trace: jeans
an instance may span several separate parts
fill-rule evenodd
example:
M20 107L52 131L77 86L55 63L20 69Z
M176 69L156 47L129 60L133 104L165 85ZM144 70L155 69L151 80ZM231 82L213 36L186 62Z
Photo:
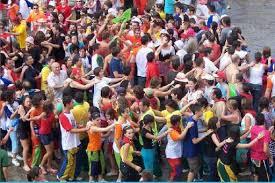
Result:
M13 131L10 133L11 145L12 149L12 153L15 154L18 152L18 142L19 144L16 131L16 126Z
M206 163L208 167L209 172L209 176L208 176L206 181L210 182L214 182L219 181L217 170L217 157L212 157L204 156L204 160Z
M84 170L86 170L90 169L88 167L88 159L86 151L88 143L88 139L86 138L82 140L81 139L81 143L79 147L79 150L76 155L76 161L75 178L76 178L81 175L80 174L83 167Z
M137 79L138 85L143 86L141 87L145 88L146 81L146 77L142 77L138 76Z
M254 110L258 111L258 104L260 99L262 95L262 85L253 84L249 83L249 85L250 91L253 97L253 106Z

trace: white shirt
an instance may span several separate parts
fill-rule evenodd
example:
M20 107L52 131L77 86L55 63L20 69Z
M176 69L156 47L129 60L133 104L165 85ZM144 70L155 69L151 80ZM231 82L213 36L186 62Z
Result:
M92 56L92 67L91 65L92 70L93 72L95 68L99 67L97 60L98 54L96 54Z
M180 61L181 62L179 63L184 64L184 60L183 60L185 55L188 53L183 49L180 50L178 50L176 54L178 57L179 55Z
M72 133L69 131L68 131L63 127L61 121L60 123L61 137L62 149L65 150L69 150L79 146L80 144L79 134L77 133ZM69 113L62 113L66 116L73 128L75 128L77 127L76 122L72 113L71 112Z
M63 88L57 89L55 89L54 87L58 86L57 87L63 86L65 81L68 77L66 71L62 70L60 70L60 74L59 75L55 75L52 71L49 75L47 79L48 85L48 87L51 87L52 89L53 87L55 98L62 98L63 96Z
M232 61L230 55L227 53L223 54L225 55L220 59L219 71L220 69L221 71L225 69L226 67L232 63Z
M137 72L137 76L144 77L146 77L147 67L147 54L151 52L152 52L154 51L150 48L146 47L142 47L137 53L136 58Z
M101 89L106 86L108 86L108 85L112 80L111 78L103 77L100 82L96 83L94 86L93 102L93 106L97 107L98 108L99 108L99 104L101 97Z
M218 69L211 60L210 61L207 57L203 57L204 63L205 63L204 70L206 73L210 74L214 73L218 71Z
M265 69L263 64L259 64L257 67L256 65L250 68L250 75L249 80L251 84L262 85L262 79L264 72L265 74Z
M165 151L166 157L167 158L175 159L176 158L180 158L182 155L182 141L180 140L176 141L172 140L172 139L169 133L167 136L168 143L167 141L167 143Z

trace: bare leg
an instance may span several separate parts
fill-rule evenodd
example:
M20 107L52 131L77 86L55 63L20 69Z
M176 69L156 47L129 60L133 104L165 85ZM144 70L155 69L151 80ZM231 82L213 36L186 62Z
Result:
M23 162L24 164L23 169L26 171L30 171L30 167L28 165L28 156L29 148L30 142L29 144L29 139L23 139L25 140L20 140L21 144L23 148Z

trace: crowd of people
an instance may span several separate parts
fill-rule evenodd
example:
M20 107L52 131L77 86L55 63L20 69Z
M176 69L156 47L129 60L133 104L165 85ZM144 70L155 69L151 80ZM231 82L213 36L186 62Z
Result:
M8 171L10 165L23 168L29 181L46 181L45 175L52 174L60 181L102 181L106 180L127 181L238 181L241 175L248 181L272 181L275 174L274 160L275 156L275 77L274 73L275 61L271 56L271 49L264 46L261 52L251 53L249 45L242 33L241 28L231 25L231 17L225 14L230 5L224 0L78 0L2 0L0 4L0 126L1 130L0 167L0 181L13 180ZM169 166L169 176L163 174Z

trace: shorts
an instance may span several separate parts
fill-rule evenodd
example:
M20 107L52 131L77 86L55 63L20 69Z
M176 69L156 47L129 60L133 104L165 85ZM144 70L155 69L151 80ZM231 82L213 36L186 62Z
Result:
M20 124L20 122L17 129L17 133L18 137L20 140L24 140L30 138L30 127L29 123L25 122L27 124Z
M45 134L47 135L43 134L40 134L40 140L43 145L49 145L52 141L53 143L53 135L51 134Z
M99 175L102 175L104 173L105 167L104 156L102 151L100 150L101 151L97 151L91 152L93 151L87 151L88 160L89 164L89 176L91 176L95 177Z
M190 172L192 172L196 174L199 172L201 166L199 157L194 157L190 158L187 158L188 163L190 170Z

